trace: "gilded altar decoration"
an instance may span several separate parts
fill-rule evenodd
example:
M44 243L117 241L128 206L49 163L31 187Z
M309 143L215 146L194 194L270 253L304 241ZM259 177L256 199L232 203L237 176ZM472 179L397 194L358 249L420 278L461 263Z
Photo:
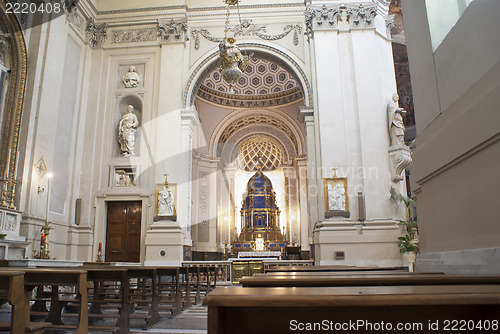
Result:
M250 178L247 184L247 189L243 197L241 212L242 230L233 246L234 252L249 251L278 251L286 246L285 236L280 229L280 221L279 217L281 212L276 203L276 194L269 178L262 173L262 166L259 161L256 173Z
M325 217L329 218L334 216L349 217L349 208L348 195L347 178L341 177L337 177L335 174L333 178L324 178L324 187L325 209Z

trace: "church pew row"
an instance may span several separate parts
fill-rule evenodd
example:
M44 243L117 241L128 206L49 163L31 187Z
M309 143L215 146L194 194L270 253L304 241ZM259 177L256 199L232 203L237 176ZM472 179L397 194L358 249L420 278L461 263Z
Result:
M25 284L28 298L34 288L38 287L39 293L32 299L34 303L30 315L48 322L29 323L32 328L45 326L47 330L51 329L86 333L89 329L93 332L111 332L130 333L131 319L142 319L146 320L145 329L155 325L161 318L160 312L165 309L168 316L179 314L181 310L201 301L202 293L207 294L215 288L215 276L216 268L212 266L199 267L139 267L94 266L90 264L84 267L70 268L62 268L26 269L32 274ZM116 326L95 326L96 321L116 318ZM75 299L75 291L67 293L59 291L58 286L77 286ZM77 318L78 325L66 325L62 321L73 323L72 318ZM14 268L2 268L2 272L13 272ZM67 279L77 273L84 277ZM51 302L50 310L45 307L47 301ZM26 313L29 321L30 311L28 306ZM87 305L87 286L89 308L80 305ZM4 328L11 324L0 324ZM21 278L26 274L23 269ZM53 292L43 292L48 289ZM29 305L29 298L25 304Z
M377 271L395 271L399 272L403 271L408 271L408 267L365 267L343 266L330 266L324 265L326 266L281 266L269 268L264 273L281 272L319 272L326 271L330 272L341 271Z
M45 322L41 323L30 322L29 315L26 314L26 308L28 302L24 288L24 276L25 272L16 270L8 271L1 270L0 273L0 306L7 302L11 305L11 317L10 321L0 321L0 331L7 331L10 333L31 333L35 334L39 333L43 333L44 328L50 324Z
M240 283L243 287L330 287L353 286L384 286L423 285L496 285L500 286L500 275L454 275L432 274L423 275L410 273L405 275L378 274L366 275L325 275L321 276L317 275L309 276L310 275L289 276L285 275L281 276L265 276L243 277Z
M286 333L295 332L320 333L325 331L353 333L397 332L434 333L452 329L454 322L465 321L467 333L491 333L498 332L500 316L500 284L470 284L468 285L422 285L310 287L219 287L203 300L203 304L208 306L208 334L227 334L236 332L240 334L267 333Z
M267 277L278 276L334 276L357 275L409 275L407 274L416 275L443 275L446 273L440 272L418 272L396 271L322 271L306 272L301 271L297 272L275 272L261 273L257 273L252 276L259 277L263 276Z

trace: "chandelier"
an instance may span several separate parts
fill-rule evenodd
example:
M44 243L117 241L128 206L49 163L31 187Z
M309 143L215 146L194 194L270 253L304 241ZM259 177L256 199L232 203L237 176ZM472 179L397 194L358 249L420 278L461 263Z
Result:
M219 64L223 79L229 85L230 93L234 93L233 87L242 75L248 65L249 57L242 54L239 48L234 44L236 40L234 37L229 35L229 19L231 6L238 5L240 0L224 0L227 9L224 35L224 39L219 45Z

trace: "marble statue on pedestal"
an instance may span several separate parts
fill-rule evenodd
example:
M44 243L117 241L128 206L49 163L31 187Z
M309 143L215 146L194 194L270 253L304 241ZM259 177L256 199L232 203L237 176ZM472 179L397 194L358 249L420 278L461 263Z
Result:
M126 89L127 88L136 88L141 81L140 75L137 72L135 66L130 66L129 71L123 75L122 81Z
M407 112L402 108L400 108L398 103L399 99L398 94L394 94L391 101L387 107L387 111L389 126L389 133L391 142L390 146L400 145L404 145L405 127L403 120L403 114Z
M122 156L135 155L134 149L135 143L135 133L137 128L139 124L137 117L133 112L134 108L131 104L127 108L127 113L123 115L119 123L118 135L118 139Z

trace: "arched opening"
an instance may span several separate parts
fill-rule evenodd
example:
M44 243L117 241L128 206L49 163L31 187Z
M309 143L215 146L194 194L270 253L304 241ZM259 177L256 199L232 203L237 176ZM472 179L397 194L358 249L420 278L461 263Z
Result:
M302 240L303 231L308 225L307 205L301 207L301 194L307 194L306 165L305 124L300 120L299 107L309 101L309 87L303 72L297 64L291 65L290 59L256 48L244 74L234 86L234 93L230 93L228 85L223 81L215 60L201 69L199 76L193 76L195 94L186 98L197 110L201 123L201 138L202 144L194 161L194 168L201 185L194 188L194 196L202 196L208 182L207 175L213 175L211 186L216 188L216 197L208 205L211 209L194 210L193 229L193 259L207 258L206 253L210 252L223 253L227 244L234 252L243 229L250 215L241 213L249 210L248 204L243 211L243 202L248 193L247 185L256 172L258 164L262 164L262 174L273 186L268 190L276 204L266 203L264 210L277 212L276 217L263 216L258 218L262 224L271 222L274 229L273 240L280 240L279 244L309 246L308 240ZM264 249L270 249L272 242L264 238ZM281 233L283 237L278 237L276 233Z

